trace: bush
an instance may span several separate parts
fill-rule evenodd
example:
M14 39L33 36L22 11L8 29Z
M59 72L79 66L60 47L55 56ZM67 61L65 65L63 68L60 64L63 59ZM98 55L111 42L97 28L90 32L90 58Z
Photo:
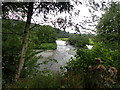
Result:
M35 76L31 78L24 78L19 81L15 84L8 85L6 88L15 88L13 87L18 88L59 88L61 85L61 75L58 73L49 73L47 74L46 72L47 75L38 74Z
M69 42L70 44L75 46L76 47L83 48L87 45L85 44L89 44L89 40L88 36L84 34L80 35L76 34L77 35L71 35L69 38Z
M110 74L108 74L109 67L115 67L118 72L117 78L119 78L119 71L120 73L119 69L120 69L119 67L120 63L118 66L119 61L117 57L117 56L119 53L118 51L104 48L103 47L101 43L99 43L95 45L94 46L91 50L87 49L80 48L82 49L77 50L76 58L74 60L73 58L71 59L70 60L65 67L68 71L74 71L76 74L80 74L81 76L81 80L79 81L82 81L84 87L89 88L110 88L114 87L114 81L116 81L115 86L119 84L119 81L117 82L116 78L112 77L113 78L109 78L110 76ZM102 65L102 67L106 68L106 71L102 71L102 70L95 69L96 68L101 65ZM100 63L96 62L97 59L101 59L102 63ZM104 79L108 79L111 80L112 83L108 83L110 82ZM90 66L91 67L95 68L92 70L89 70Z

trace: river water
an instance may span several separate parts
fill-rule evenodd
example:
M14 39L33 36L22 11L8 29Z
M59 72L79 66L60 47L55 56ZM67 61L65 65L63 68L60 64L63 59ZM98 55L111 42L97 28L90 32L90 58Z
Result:
M75 48L70 45L65 42L67 41L57 40L56 39L57 49L55 50L48 50L38 54L38 57L40 55L44 58L40 58L38 61L38 63L41 63L45 61L49 61L48 62L47 64L41 64L39 70L43 70L47 68L48 69L54 71L60 71L60 67L66 65L66 61L67 63L72 56L73 58L76 53ZM55 59L55 61L51 61L54 59ZM55 62L56 60L57 62L58 63Z

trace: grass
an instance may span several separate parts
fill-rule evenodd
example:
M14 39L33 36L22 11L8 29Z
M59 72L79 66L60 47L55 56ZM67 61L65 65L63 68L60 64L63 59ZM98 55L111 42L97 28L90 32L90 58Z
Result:
M26 78L20 79L17 83L13 84L7 86L7 88L56 88L60 86L60 79L59 75L54 75L56 74L52 75L48 75L48 76L43 75L39 75L35 76L32 78Z
M21 79L17 82L13 84L6 86L6 88L82 88L81 84L82 85L79 78L80 75L74 75L74 74L70 72L68 73L64 76L62 75L58 72L56 72L52 73L54 72L50 73L46 75L40 74L36 74L38 75L31 77L33 78L23 78Z
M57 44L55 43L42 43L39 48L45 50L55 50L57 48Z
M57 40L69 41L68 40L69 38L57 38Z

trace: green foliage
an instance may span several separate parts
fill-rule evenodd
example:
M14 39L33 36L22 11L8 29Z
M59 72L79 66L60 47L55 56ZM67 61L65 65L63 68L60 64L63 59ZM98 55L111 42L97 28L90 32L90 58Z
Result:
M30 35L30 46L36 49L43 48L45 47L47 49L46 45L47 46L50 45L50 47L47 48L50 48L51 46L51 50L52 48L55 49L54 47L57 45L53 44L53 47L52 44L47 44L49 45L46 44L41 44L43 43L55 43L57 35L56 31L50 26L44 26L46 25L42 26L37 25L31 32ZM46 46L43 46L44 45Z
M60 74L62 73L54 72L45 72L44 74L40 73L30 78L26 78L20 79L17 83L5 86L7 87L5 88L29 88L27 89L34 88L82 88L81 83L78 83L80 76L81 75L75 75L74 73L70 72L64 75Z
M50 74L45 75L39 74L37 75L32 78L26 78L22 79L14 85L9 85L8 88L15 88L13 87L18 88L56 88L60 87L61 83L61 75L60 75L57 73L52 73Z
M116 3L115 2L111 4L110 8L107 9L105 14L103 16L99 23L98 22L97 29L97 34L98 32L97 39L96 37L97 42L102 42L102 46L106 49L108 50L108 48L111 52L111 56L109 57L108 58L112 60L112 65L114 65L118 70L118 75L117 77L119 81L120 79L120 75L119 77L120 71L120 62L119 60L120 56L119 58L120 54L120 37L119 33L120 29L120 20L119 22L120 18L120 14L119 13L120 9L120 5L119 1L118 3Z
M117 77L119 78L119 72L120 74L119 69L120 69L119 65L120 65L119 61L118 54L120 54L120 52L117 51L119 50L114 50L103 48L102 44L100 43L96 44L95 44L93 48L91 50L87 49L80 48L82 49L77 50L77 54L76 55L74 60L74 58L70 59L70 60L65 67L68 71L73 71L77 74L80 74L82 78L81 78L80 82L81 81L83 82L83 86L88 88L93 87L105 88L108 87L108 88L113 87L113 84L111 84L102 79L100 75L104 75L105 76L104 78L106 77L107 73L103 72L97 70L91 71L88 69L90 65L91 66L96 67L100 64L96 62L97 57L98 58L101 58L102 62L102 65L104 65L104 67L108 68L109 66L116 67L118 71L118 73ZM117 82L116 86L119 82L119 81L116 80Z
M27 51L27 55L25 59L25 64L22 73L22 79L18 82L15 84L8 87L9 88L58 88L58 87L62 88L79 87L81 88L81 84L86 88L107 88L120 87L120 56L120 48L119 41L120 37L118 31L119 33L120 26L119 21L120 17L119 10L119 6L120 4L113 3L103 16L103 17L97 26L97 43L94 43L94 36L84 35L71 35L69 38L69 43L79 48L76 53L75 58L71 58L70 60L64 68L68 70L63 74L65 75L51 74L46 75L37 74L37 64L36 64L39 57L35 57L36 52L32 52L32 49L38 48L46 50L47 49L56 49L56 46L55 41L57 37L56 31L51 27L49 26L41 26L37 25L34 29L30 31L29 47ZM20 22L8 20L3 20L3 68L3 84L5 83L9 83L14 77L15 72L17 67L21 49L21 38L22 32L24 28L23 22ZM117 75L113 76L110 75L112 75L109 71L110 67L115 67L118 71ZM94 44L93 48L91 50L83 48L87 45L85 44ZM62 37L68 37L67 34L61 33ZM97 60L103 61L101 62L97 62ZM44 63L44 64L48 63L48 61L42 63ZM8 33L10 34L5 34Z
M94 65L95 63L95 58L101 58L103 62L104 65L106 66L110 65L116 67L116 66L118 62L118 56L117 55L119 54L118 50L114 51L110 49L103 48L101 44L99 43L95 45L94 46L91 50L87 49L83 49L83 48L77 50L77 53L75 57L77 58L75 59L71 59L69 63L68 64L68 69L71 69L69 68L79 70L79 69L83 69L83 70L88 68L89 65Z
M68 40L70 39L68 38L57 38L57 40L69 41Z
M71 35L69 38L69 42L71 45L75 45L77 41L78 37L77 35Z
M56 28L55 29L57 33L57 38L68 38L70 34L69 32L63 31Z
M45 50L55 50L57 46L56 43L42 43L39 48Z
M75 46L78 47L82 47L82 48L86 46L86 44L89 44L89 40L88 36L84 34L80 35L74 34L76 35L71 35L69 38L69 42L70 44Z
M39 64L37 63L38 59L42 58L40 57L42 56L36 57L38 56L34 56L40 52L33 52L33 49L32 51L29 47L26 53L26 56L23 68L21 75L21 78L31 77L37 74L38 72Z
M3 64L2 62L3 70L3 87L4 85L4 84L9 83L14 80L14 78L18 65L20 57L21 50L22 44L22 34L24 22L20 21L10 20L3 20L3 24L2 22L3 27L3 31L2 46L3 46L2 51L3 51L2 56ZM38 58L34 56L36 55L35 54L33 51L32 52L30 47L27 51L27 55L25 59L25 65L23 69L22 76L20 77L27 77L35 73L36 71L35 66L37 66L36 61L37 63Z
M89 38L89 43L90 45L94 45L94 42L93 38Z
M97 34L98 32L97 38L98 36L97 40L101 41L105 44L106 44L107 47L113 49L118 49L120 37L119 33L120 27L120 20L119 22L120 18L120 13L119 15L120 7L120 3L112 3L110 7L110 8L107 9L106 13L105 13L100 21L97 26Z
M13 78L14 80L14 76L18 63L18 62L20 55L21 47L22 45L21 40L21 36L14 33L16 33L21 34L22 32L23 27L22 26L23 22L18 22L17 24L17 21L7 20L2 20L2 24L3 28L2 26L3 31L2 44L2 53L3 51L2 55L2 59L3 63L2 62L3 70L3 84L7 82L8 84ZM19 24L20 24L20 26L16 26ZM9 72L11 73L8 73Z
M3 86L7 83L12 83L10 82L14 80L15 75L18 65L20 57L21 50L22 44L22 34L24 29L24 25L25 23L21 21L13 20L7 20L3 19L2 22L3 29L2 48L3 54L2 52L3 68ZM38 72L37 67L38 67L37 60L41 57L37 57L35 56L37 53L33 51L34 47L32 46L37 46L42 48L43 49L56 49L56 45L55 42L56 38L56 34L52 27L46 26L38 26L37 28L39 27L39 29L35 29L32 31L30 31L30 37L28 43L29 41L28 48L26 54L25 60L25 64L24 64L21 76L23 78L30 77L34 75ZM46 43L41 44L41 41ZM40 34L44 34L43 36ZM40 28L40 32L39 30ZM50 43L51 42L53 43Z

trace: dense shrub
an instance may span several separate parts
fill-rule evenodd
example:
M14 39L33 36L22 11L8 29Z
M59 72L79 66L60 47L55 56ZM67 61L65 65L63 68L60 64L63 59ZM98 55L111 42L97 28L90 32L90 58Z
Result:
M120 87L120 50L120 37L119 33L120 27L119 21L120 15L118 12L119 12L119 8L120 4L119 2L117 3L114 2L113 4L112 2L109 8L107 8L105 13L98 23L96 29L97 27L97 34L96 36L94 45L92 49L91 50L85 49L81 49L77 50L76 59L71 59L68 64L67 63L66 69L70 71L73 71L81 75L82 78L81 79L83 83L83 86L89 88L107 88ZM115 69L116 69L117 75L114 76L116 77L112 77L112 75L115 73L108 73L111 71L110 69L111 67L113 71ZM98 64L96 61L96 59L101 59L102 63ZM104 68L104 70L99 70L97 69L98 65L100 68ZM75 42L77 41L80 42L77 39ZM90 68L92 69L89 69Z
M6 88L60 88L61 86L61 79L62 79L60 74L58 73L46 73L46 75L43 75L39 73L40 74L38 74L31 78L24 78L20 80L20 81L15 84L8 85Z
M70 44L75 46L76 47L82 48L86 46L86 44L89 44L89 37L87 35L83 34L82 35L74 34L76 35L71 35L69 38L69 42Z
M109 71L109 67L114 67L118 70L118 74L117 77L119 77L119 68L120 68L118 64L119 62L118 57L117 59L117 55L120 53L118 51L110 50L112 49L107 49L103 48L102 44L100 43L99 43L95 45L94 46L91 50L87 49L80 48L82 49L77 50L77 53L75 57L76 57L75 59L71 59L67 64L68 65L64 67L69 71L73 71L77 74L80 74L81 76L81 80L79 80L83 82L83 86L89 88L109 88L114 87L113 83L110 83L108 82L104 79L103 78L108 78L110 77L106 75L109 75L107 72L108 69ZM90 70L87 68L92 67L99 67L97 66L101 65L106 68L106 71L103 72L103 71L95 69L94 70ZM117 78L112 78L113 82L114 80L118 83L114 84L116 85L120 82L115 79ZM96 62L96 59L101 59L102 63L100 63ZM101 76L103 76L103 77L102 79Z

